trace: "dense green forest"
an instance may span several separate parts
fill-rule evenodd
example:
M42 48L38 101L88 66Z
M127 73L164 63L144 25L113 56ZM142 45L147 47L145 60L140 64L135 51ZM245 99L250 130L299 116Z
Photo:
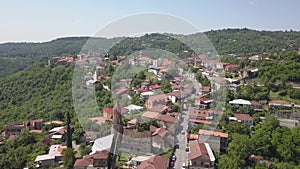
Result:
M30 65L33 65L39 62L48 60L50 57L57 56L73 54L79 53L82 47L88 39L88 37L73 37L71 38L62 38L54 40L49 42L39 43L8 43L0 44L0 78L10 75L24 69Z
M219 30L204 32L204 33L215 47L219 54L232 54L230 53L246 55L256 53L261 53L266 51L273 52L277 52L283 49L290 50L300 48L300 32L292 31L260 31L245 29L225 29L223 30ZM10 75L24 69L28 66L42 61L46 61L49 57L56 56L60 56L66 54L76 54L80 52L89 37L72 37L70 38L61 38L49 42L39 43L8 43L0 44L0 78ZM173 51L184 57L188 54L181 52L189 48L185 46L179 46L180 43L172 38L166 41L166 35L161 35L153 34L133 39L129 38L125 39L122 43L116 45L118 48L113 48L110 52L111 56L118 55L125 55L142 48L149 47L157 47ZM89 40L89 43L111 43L112 39L93 38L93 40Z
M240 55L255 54L265 52L278 52L283 49L288 50L294 50L300 48L300 32L289 30L291 31L259 31L247 29L227 29L217 30L205 32L206 35L214 45L216 49L219 54L235 54Z
M65 112L69 111L73 112L72 94L71 93L72 77L73 67L71 66L66 67L62 66L51 67L44 65L47 63L39 63L39 64L32 66L9 77L5 78L0 81L0 118L2 119L0 123L0 128L1 130L4 124L21 122L24 120L29 119L42 118L46 120L54 119L63 120Z
M223 169L253 168L258 169L267 169L265 163L256 163L248 158L253 154L254 154L260 158L266 160L272 161L273 165L272 168L285 169L294 169L299 168L300 147L300 127L293 128L289 128L284 126L280 126L279 122L275 116L269 115L262 124L257 124L252 131L247 127L243 124L234 122L229 122L223 127L226 128L230 134L229 136L231 141L228 147L228 153L220 156L218 163L218 168Z

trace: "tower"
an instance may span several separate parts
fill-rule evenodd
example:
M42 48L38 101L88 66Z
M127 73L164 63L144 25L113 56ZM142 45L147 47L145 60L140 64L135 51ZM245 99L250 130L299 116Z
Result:
M113 120L112 125L112 133L114 134L113 139L110 150L110 156L108 164L109 164L108 167L109 169L113 169L115 166L115 161L118 155L119 156L120 156L120 152L118 150L121 145L122 138L123 132L122 117L121 112L121 108L119 104L117 102L114 108Z

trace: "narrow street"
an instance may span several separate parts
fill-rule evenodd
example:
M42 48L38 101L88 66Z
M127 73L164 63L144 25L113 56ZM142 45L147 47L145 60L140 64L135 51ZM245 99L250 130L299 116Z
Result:
M184 168L183 166L184 162L186 167L188 163L188 152L185 151L187 143L187 136L188 124L189 114L189 110L191 107L191 103L190 105L189 101L194 99L195 95L196 94L190 93L190 95L186 98L183 100L182 107L183 108L179 118L179 122L175 132L176 136L175 137L175 145L176 143L179 147L180 148L176 150L175 154L177 159L176 159L174 168L176 169L180 169ZM188 74L190 75L186 76L187 80L191 80L193 84L194 87L198 88L202 85L197 82L195 82L194 75L195 74ZM196 89L196 91L199 91L199 89Z
M177 169L181 169L183 164L183 163L187 164L188 154L185 150L187 142L186 137L186 132L188 128L188 111L186 110L184 110L181 115L180 120L180 121L177 132L176 138L176 142L179 146L179 149L176 150L175 154L177 158L174 168Z

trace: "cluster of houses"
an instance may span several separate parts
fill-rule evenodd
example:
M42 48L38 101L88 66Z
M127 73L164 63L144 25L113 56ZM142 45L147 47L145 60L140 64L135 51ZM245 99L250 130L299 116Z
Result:
M24 129L28 129L30 133L42 133L43 127L45 125L50 125L50 124L58 126L60 127L57 127L51 128L46 136L43 141L43 144L48 145L53 141L56 141L62 144L57 144L51 145L50 146L48 153L43 155L38 155L35 159L35 163L37 168L46 168L54 165L55 164L62 164L62 151L67 148L67 147L63 145L65 141L66 137L66 130L65 126L62 125L65 124L61 121L57 121L43 122L43 119L37 119L35 120L31 120L25 121L21 124L4 125L4 130L2 134L2 137L7 138L10 140L14 139L20 135L23 131Z
M149 169L147 168L159 169L170 168L174 167L174 161L169 157L157 155L162 151L175 146L176 128L180 122L180 112L174 111L169 105L181 105L185 97L195 90L192 86L179 86L183 79L182 75L176 75L170 80L171 88L171 92L163 94L159 93L160 85L144 81L141 85L133 87L132 91L139 95L145 102L145 106L140 106L132 104L121 107L120 112L123 116L130 115L134 118L128 120L123 126L122 140L120 146L119 151L132 154L132 157L121 167L126 168ZM212 92L219 90L222 86L226 86L233 93L238 92L240 84L257 72L258 68L245 68L241 69L238 65L208 59L208 55L200 55L184 59L183 62L187 64L191 64L195 67L204 67L202 75L211 80L211 86L203 86L197 91L194 100L193 106L188 109L188 119L189 127L200 124L209 125L213 125L215 119L219 119L225 112L210 109L211 105L215 103L215 100L207 96ZM187 156L186 167L191 169L214 168L216 160L213 152L223 153L227 153L228 139L228 134L219 131L200 129L197 134L186 133L185 138L188 148L186 152ZM108 168L109 154L113 139L113 134L99 138L99 133L92 131L86 131L84 136L89 143L93 144L92 151L90 154L76 160L74 164L74 169L101 168ZM147 56L139 56L127 60L128 63L135 66L142 66L147 67L148 72L153 73L160 81L169 70L177 68L175 63L167 59L157 59ZM255 111L262 111L262 105L266 104L270 107L277 106L288 108L293 108L298 106L281 101L270 101L267 103L255 101L250 101L242 99L237 99L227 102L237 109L249 107ZM66 147L60 144L51 146L47 154L37 156L35 160L37 167L48 167L56 163L61 163L62 151ZM20 134L24 128L28 128L30 132L41 132L43 120L33 120L31 121L25 121L21 124L15 125L6 125L2 135L6 137L13 137ZM109 79L112 77L100 75L105 71L105 65L97 65L94 73L88 72L85 76L85 85L89 88L93 87L95 82ZM102 109L102 116L91 117L88 119L100 125L108 121L113 121L116 111L112 108L107 107ZM246 124L250 129L254 124L253 118L246 112L236 111L228 120ZM63 126L52 128L47 136L47 139L64 141L66 132L65 128ZM76 63L73 56L65 56L49 59L49 64L55 63L64 65ZM129 86L132 80L130 77L119 81L126 84L115 92L121 97L125 96L128 97L128 90L125 86ZM84 66L92 62L99 63L98 57L91 61L88 55L79 55L78 62ZM280 124L291 127L299 125L299 121L294 120L287 118L279 118ZM101 62L115 66L119 65L127 57L121 56L116 61L101 60ZM148 129L140 129L141 122L150 122L155 121L157 125L150 125ZM219 76L224 71L229 74L238 74L235 76L224 78ZM253 56L247 59L253 61L259 61L263 56ZM190 87L191 91L182 90ZM254 161L261 160L253 157ZM107 86L103 87L110 90ZM195 76L191 73L192 78Z
M167 105L172 104L176 104L180 105L184 98L194 90L192 86L183 86L177 85L184 79L180 75L176 75L170 80L171 86L171 93L159 94L160 85L144 82L139 86L135 86L132 90L146 101L144 106L131 105L125 106L120 109L120 113L125 116L134 112L140 116L133 116L124 126L121 144L119 150L123 152L129 152L134 155L123 167L129 167L141 169L152 168L168 168L174 166L174 161L170 163L170 158L156 155L164 150L169 148L173 149L175 142L176 125L178 127L180 112L177 112ZM190 148L188 153L188 160L187 165L191 168L214 168L215 158L213 152L226 153L228 134L210 130L199 130L199 134L190 134L186 135L186 141ZM198 91L203 96L195 100L196 106L189 111L189 122L193 124L197 124L201 123L210 124L214 118L221 116L224 112L209 110L209 104L214 102L214 99L205 98L205 95L210 93L212 90L210 86L204 86ZM156 59L146 56L139 56L128 60L129 64L137 66L146 66L149 72L153 73L159 81L170 69L176 68L176 64L166 59ZM112 135L95 139L91 154L80 159L77 159L73 168L105 167L105 165L100 166L95 164L97 153L102 154L100 158L105 158L105 152L109 151L111 144L112 146ZM102 117L93 117L89 119L99 124L107 120L113 121L114 116L114 108L104 108L102 111ZM151 125L148 130L139 130L140 121L153 121L157 122L157 126ZM104 71L104 67L98 67L93 76L91 83L100 80L98 73ZM119 96L126 95L128 89L124 87L116 90ZM121 79L120 81L128 86L133 79ZM237 67L227 65L228 71ZM183 91L182 88L190 88L190 91ZM112 65L118 65L121 63L117 62L116 63ZM87 83L87 87L92 85Z
M38 120L23 121L23 123L21 124L5 125L4 128L4 132L2 133L2 137L6 137L7 138L12 139L19 135L20 135L23 130L23 129L27 128L31 132L41 133L42 132L43 120L44 119L36 119Z

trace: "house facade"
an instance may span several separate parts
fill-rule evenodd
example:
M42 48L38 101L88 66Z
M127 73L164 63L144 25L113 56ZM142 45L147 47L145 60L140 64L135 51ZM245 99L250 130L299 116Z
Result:
M168 167L169 159L167 157L157 156L159 155L155 155L153 156L149 159L144 161L139 165L137 169L168 169Z
M226 153L227 149L228 142L227 144L228 134L226 133L219 132L215 131L207 130L200 129L198 135L199 133L199 141L201 142L205 142L209 144L212 150L217 152L220 153Z
M97 151L93 154L89 155L86 156L81 159L77 159L74 164L74 169L107 169L108 167L108 161L109 151L105 150L101 150L103 151Z
M123 149L125 151L147 153L151 152L152 148L152 135L150 131L143 131L141 132L135 129L124 129L123 136L122 135L121 149Z
M189 159L188 168L191 169L214 169L215 162L215 158L213 153L208 143L202 143L197 140L195 140L189 142L190 151L188 155L188 161Z

